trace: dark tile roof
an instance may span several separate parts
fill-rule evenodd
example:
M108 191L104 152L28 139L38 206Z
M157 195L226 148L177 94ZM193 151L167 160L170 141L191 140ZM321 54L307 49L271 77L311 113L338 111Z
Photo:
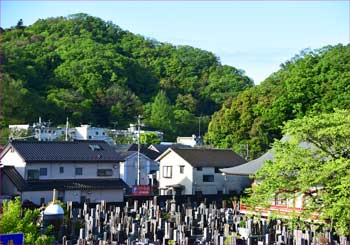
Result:
M175 143L173 144L153 144L148 147L148 151L149 150L153 152L157 152L158 154L158 155L155 159L166 151L167 149L172 148L185 149L189 149L193 148L193 147L186 145ZM157 150L155 150L149 149L152 147Z
M231 150L209 149L200 149L196 148L188 149L170 148L179 155L194 167L231 167L241 165L247 161L235 153Z
M80 140L76 141L55 141L51 142L27 141L12 141L10 144L22 157L26 162L115 162L122 160L118 153L107 143L104 141L99 141Z
M125 182L121 179L65 179L61 180L57 179L55 180L46 180L28 181L23 191L40 191L56 189L59 190L96 190L115 189L119 189L128 188Z
M15 168L14 166L3 166L2 168L3 174L7 176L13 183L19 191L23 190L24 189L26 185L26 181L23 178Z
M166 150L173 146L174 145L168 144L154 144L150 145L152 146L161 154L165 152Z
M136 144L129 144L127 145L118 145L114 146L117 152L121 154L126 151L133 152L137 151L138 149L138 145ZM145 155L149 158L153 160L154 160L160 155L158 152L148 149L148 146L146 145L141 145L140 150L141 153Z

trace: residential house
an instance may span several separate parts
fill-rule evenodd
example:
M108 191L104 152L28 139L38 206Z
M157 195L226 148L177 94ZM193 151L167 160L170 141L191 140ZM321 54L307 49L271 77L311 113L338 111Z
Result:
M159 187L161 195L180 194L190 195L195 194L213 194L240 193L245 187L250 185L250 181L248 177L243 176L225 176L220 172L220 168L236 166L247 162L241 157L230 150L209 149L183 148L170 148L162 154L156 160L160 162Z
M119 162L123 160L110 145L103 141L54 141L50 142L28 141L12 141L6 147L0 155L0 159L3 166L2 171L3 178L1 187L3 195L21 195L22 200L29 200L36 204L46 203L51 200L53 188L58 189L58 197L63 201L69 201L82 202L86 200L93 202L98 202L102 200L109 202L123 202L124 192L127 186L120 177L120 173Z
M135 144L129 144L127 145L115 145L114 147L122 159L120 163L120 176L131 189L133 185L137 185L138 171L138 160L140 164L140 185L148 185L153 187L153 188L157 187L157 176L156 174L159 169L159 163L154 160L160 155L158 153L150 150L145 146L140 146L140 152L138 156L138 146ZM128 191L132 191L129 188Z

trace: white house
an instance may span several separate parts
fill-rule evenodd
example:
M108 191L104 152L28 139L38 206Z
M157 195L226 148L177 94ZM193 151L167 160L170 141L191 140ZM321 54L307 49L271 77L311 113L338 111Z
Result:
M3 177L1 180L2 195L21 195L22 200L28 200L38 204L51 200L53 188L58 189L58 197L63 201L72 201L81 202L85 200L92 202L98 202L102 200L109 202L123 202L124 192L127 186L121 178L120 180L119 163L122 159L114 150L113 148L103 141L71 141L65 142L53 141L49 142L29 141L14 141L9 143L0 155L0 159L3 166L1 173Z
M75 127L75 132L73 136L74 139L79 140L102 140L108 142L112 142L112 139L108 136L107 131L105 128L92 127L89 125L82 125L79 127Z
M236 166L245 163L245 160L231 150L205 149L201 149L195 148L191 149L169 148L155 160L160 161L159 180L160 195L181 194L190 195L199 193L204 194L215 194L240 193L245 187L250 185L250 181L248 177L236 176L225 176L220 172L220 168Z

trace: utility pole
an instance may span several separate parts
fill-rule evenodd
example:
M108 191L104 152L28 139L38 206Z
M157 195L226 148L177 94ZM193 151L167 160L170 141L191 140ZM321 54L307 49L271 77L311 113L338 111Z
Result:
M41 134L42 126L41 117L39 117L39 124L38 122L39 126L38 139L38 141L41 141Z
M137 185L140 185L141 181L141 177L140 162L140 133L141 117L139 114L137 117L137 123L138 139L138 145L137 162Z
M200 139L201 131L201 124L200 126L201 122L201 116L203 115L200 115L198 119L199 119L198 132L198 136Z
M65 137L65 141L68 141L68 135L69 125L68 116L66 119L66 124Z

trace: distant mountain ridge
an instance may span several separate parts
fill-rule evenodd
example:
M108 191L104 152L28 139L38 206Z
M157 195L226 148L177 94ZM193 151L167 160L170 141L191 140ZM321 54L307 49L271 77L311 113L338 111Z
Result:
M253 81L245 75L243 71L227 65L221 65L218 58L212 53L188 46L177 46L148 39L124 30L114 24L86 14L76 14L72 16L43 19L26 28L21 21L12 28L1 31L2 79L2 124L31 122L40 116L56 123L64 123L67 115L74 124L89 123L96 125L126 127L130 122L134 122L136 115L143 114L148 127L156 126L152 120L152 104L158 92L163 91L174 119L170 128L163 129L171 139L176 135L191 135L197 131L198 116L202 115L202 128L205 129L211 114L220 108L225 100L236 97L242 91L253 86Z

